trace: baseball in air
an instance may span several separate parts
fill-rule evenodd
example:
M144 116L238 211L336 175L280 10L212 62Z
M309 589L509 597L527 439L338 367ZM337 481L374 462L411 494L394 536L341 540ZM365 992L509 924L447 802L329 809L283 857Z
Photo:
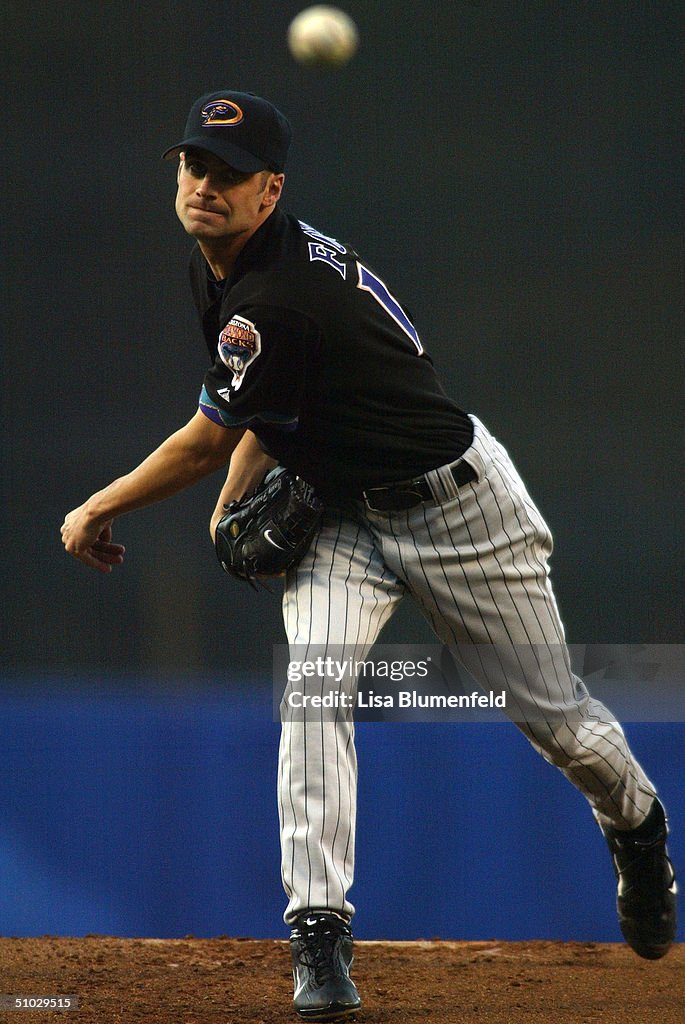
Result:
M340 67L350 61L358 48L358 32L354 21L343 11L333 6L325 5L314 5L301 11L291 22L288 31L288 46L293 57L300 64L313 67L332 68Z

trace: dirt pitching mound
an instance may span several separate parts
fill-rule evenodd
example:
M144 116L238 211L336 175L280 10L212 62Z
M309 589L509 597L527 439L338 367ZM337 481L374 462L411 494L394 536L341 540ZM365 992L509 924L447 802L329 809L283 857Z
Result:
M464 942L418 941L405 943L357 942L354 973L364 1005L355 1018L361 1024L551 1024L682 1024L685 1019L685 946L676 946L659 962L642 961L625 946L610 944L535 942ZM171 940L127 939L91 936L84 938L0 938L0 993L5 997L78 997L78 1010L0 1011L0 1020L18 1024L41 1024L58 1018L66 1024L280 1024L298 1020L291 1007L292 989L287 942L224 938Z

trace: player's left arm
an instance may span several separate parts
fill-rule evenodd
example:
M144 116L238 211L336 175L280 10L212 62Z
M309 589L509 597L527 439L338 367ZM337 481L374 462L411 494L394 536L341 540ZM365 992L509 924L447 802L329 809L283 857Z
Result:
M298 422L307 362L318 349L320 329L306 315L292 308L275 304L245 306L223 329L215 363L206 375L200 399L200 407L210 420L226 427L242 426L245 433L232 455L228 473L209 524L210 534L214 542L216 525L226 512L224 506L252 492L278 462L264 453L250 426L262 422L287 430L295 429Z
M231 501L239 499L254 490L268 472L277 465L277 461L263 451L254 433L248 429L233 452L227 476L218 498L210 523L210 534L213 542L215 538L216 525L224 514Z

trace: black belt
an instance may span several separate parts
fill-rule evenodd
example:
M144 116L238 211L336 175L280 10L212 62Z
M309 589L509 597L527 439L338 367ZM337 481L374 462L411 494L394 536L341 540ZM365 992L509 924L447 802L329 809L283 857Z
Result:
M370 488L363 492L363 498L369 510L383 512L405 510L413 507L424 501L435 501L434 496L426 476L422 476L415 479L385 486ZM477 473L468 462L462 460L449 468L457 486L460 487L477 479Z

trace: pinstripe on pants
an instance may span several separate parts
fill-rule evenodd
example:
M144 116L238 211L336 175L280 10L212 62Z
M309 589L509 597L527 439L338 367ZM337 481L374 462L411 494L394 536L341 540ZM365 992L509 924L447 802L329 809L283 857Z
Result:
M549 579L548 561L553 538L506 452L474 416L474 442L463 457L476 471L478 479L458 489L447 466L426 474L435 499L403 512L373 513L361 504L352 512L328 509L323 526L307 555L287 579L283 609L288 641L299 657L312 645L318 654L334 646L336 657L364 658L407 591L413 597L436 633L484 689L506 690L508 712L536 749L586 796L599 822L625 828L637 826L647 815L655 790L629 749L623 731L607 709L588 694L583 682L572 674L562 626ZM350 918L355 909L346 896L353 881L357 769L351 713L296 716L283 710L279 764L279 809L281 825L283 883L289 900L284 919L289 925L303 909L332 909Z

